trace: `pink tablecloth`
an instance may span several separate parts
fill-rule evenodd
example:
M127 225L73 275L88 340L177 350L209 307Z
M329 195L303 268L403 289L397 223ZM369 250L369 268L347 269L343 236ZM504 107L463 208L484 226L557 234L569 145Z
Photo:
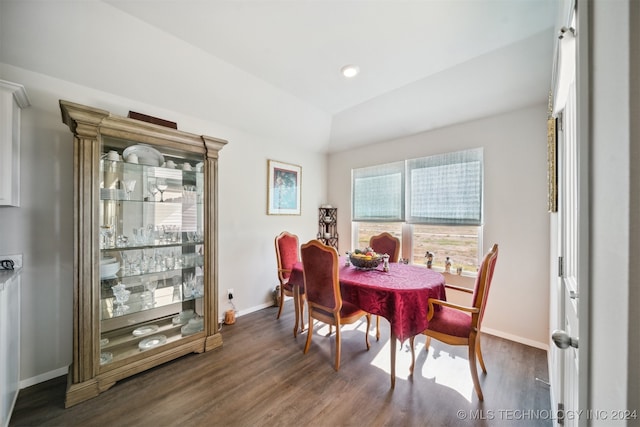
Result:
M381 266L374 270L363 271L343 264L345 260L340 258L341 266L339 270L339 277L343 299L352 303L370 313L384 317L390 322L392 335L402 341L423 331L427 326L428 298L434 298L445 300L444 278L441 274L429 269L412 265L391 263L389 272L384 272ZM291 284L303 288L304 282L301 262L294 266L290 279Z

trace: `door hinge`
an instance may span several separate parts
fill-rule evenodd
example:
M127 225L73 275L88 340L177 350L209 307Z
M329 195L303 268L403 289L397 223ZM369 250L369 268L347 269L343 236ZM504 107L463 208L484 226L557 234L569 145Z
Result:
M564 257L560 256L558 258L558 277L563 277L564 273L564 265L563 258Z
M560 425L564 425L564 420L565 416L564 411L564 404L562 403L558 403L557 406L557 411L556 415L557 423Z
M563 129L564 117L563 112L560 112L558 116L558 119L556 120L557 126L558 131L563 131Z

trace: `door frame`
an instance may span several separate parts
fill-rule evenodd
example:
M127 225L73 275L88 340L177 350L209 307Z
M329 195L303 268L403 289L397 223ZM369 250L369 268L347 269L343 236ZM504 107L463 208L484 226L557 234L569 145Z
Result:
M577 274L580 283L578 300L579 338L578 379L578 409L588 409L590 382L589 371L590 357L589 353L590 307L591 282L589 261L591 257L590 230L591 225L590 202L591 180L590 167L591 139L590 126L592 113L590 91L591 84L589 70L590 57L589 48L590 13L588 0L569 0L570 9L575 3L576 25L576 50L577 54L576 73L576 127L578 151L577 168L578 215ZM550 340L549 366L552 406L554 411L565 402L565 387L569 386L565 380L565 359L563 351L556 348ZM550 286L551 315L556 317L549 320L551 329L564 329L565 319L565 291L559 267L552 267L552 274ZM562 238L561 234L564 212L559 212L554 217L557 226L552 228L551 256L552 266L559 266L557 256L563 256ZM574 418L579 426L587 426L587 419L572 413L565 416ZM564 192L562 181L558 181L558 193ZM565 135L562 130L558 135L563 139ZM564 124L557 123L564 128ZM564 140L557 143L564 144Z

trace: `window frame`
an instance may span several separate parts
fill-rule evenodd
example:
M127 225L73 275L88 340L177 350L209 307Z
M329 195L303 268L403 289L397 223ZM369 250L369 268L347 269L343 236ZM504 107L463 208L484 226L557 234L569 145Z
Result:
M352 210L351 215L351 247L356 247L359 243L360 222L369 223L379 222L402 223L401 257L409 259L413 264L414 252L414 225L443 225L452 227L463 226L478 226L477 243L477 265L479 265L482 255L484 227L484 151L482 147L418 158L360 168L352 168L351 206ZM411 210L411 195L410 174L416 167L409 167L410 163L418 164L437 165L439 161L444 165L458 164L470 162L479 162L479 173L478 182L479 186L478 195L479 199L478 218L474 220L450 221L441 219L433 221L426 220L410 216ZM355 201L354 196L354 190L356 170L371 172L375 172L376 168L383 170L390 165L396 165L400 162L404 163L404 171L403 175L404 185L402 189L403 211L402 218L377 218L355 217L354 212ZM463 161L456 161L456 159L467 159Z

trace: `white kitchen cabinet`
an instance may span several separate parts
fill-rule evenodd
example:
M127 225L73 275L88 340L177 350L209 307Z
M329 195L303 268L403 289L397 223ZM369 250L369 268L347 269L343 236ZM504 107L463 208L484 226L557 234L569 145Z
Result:
M21 109L28 107L30 102L23 86L0 79L0 206L20 206L20 121Z

